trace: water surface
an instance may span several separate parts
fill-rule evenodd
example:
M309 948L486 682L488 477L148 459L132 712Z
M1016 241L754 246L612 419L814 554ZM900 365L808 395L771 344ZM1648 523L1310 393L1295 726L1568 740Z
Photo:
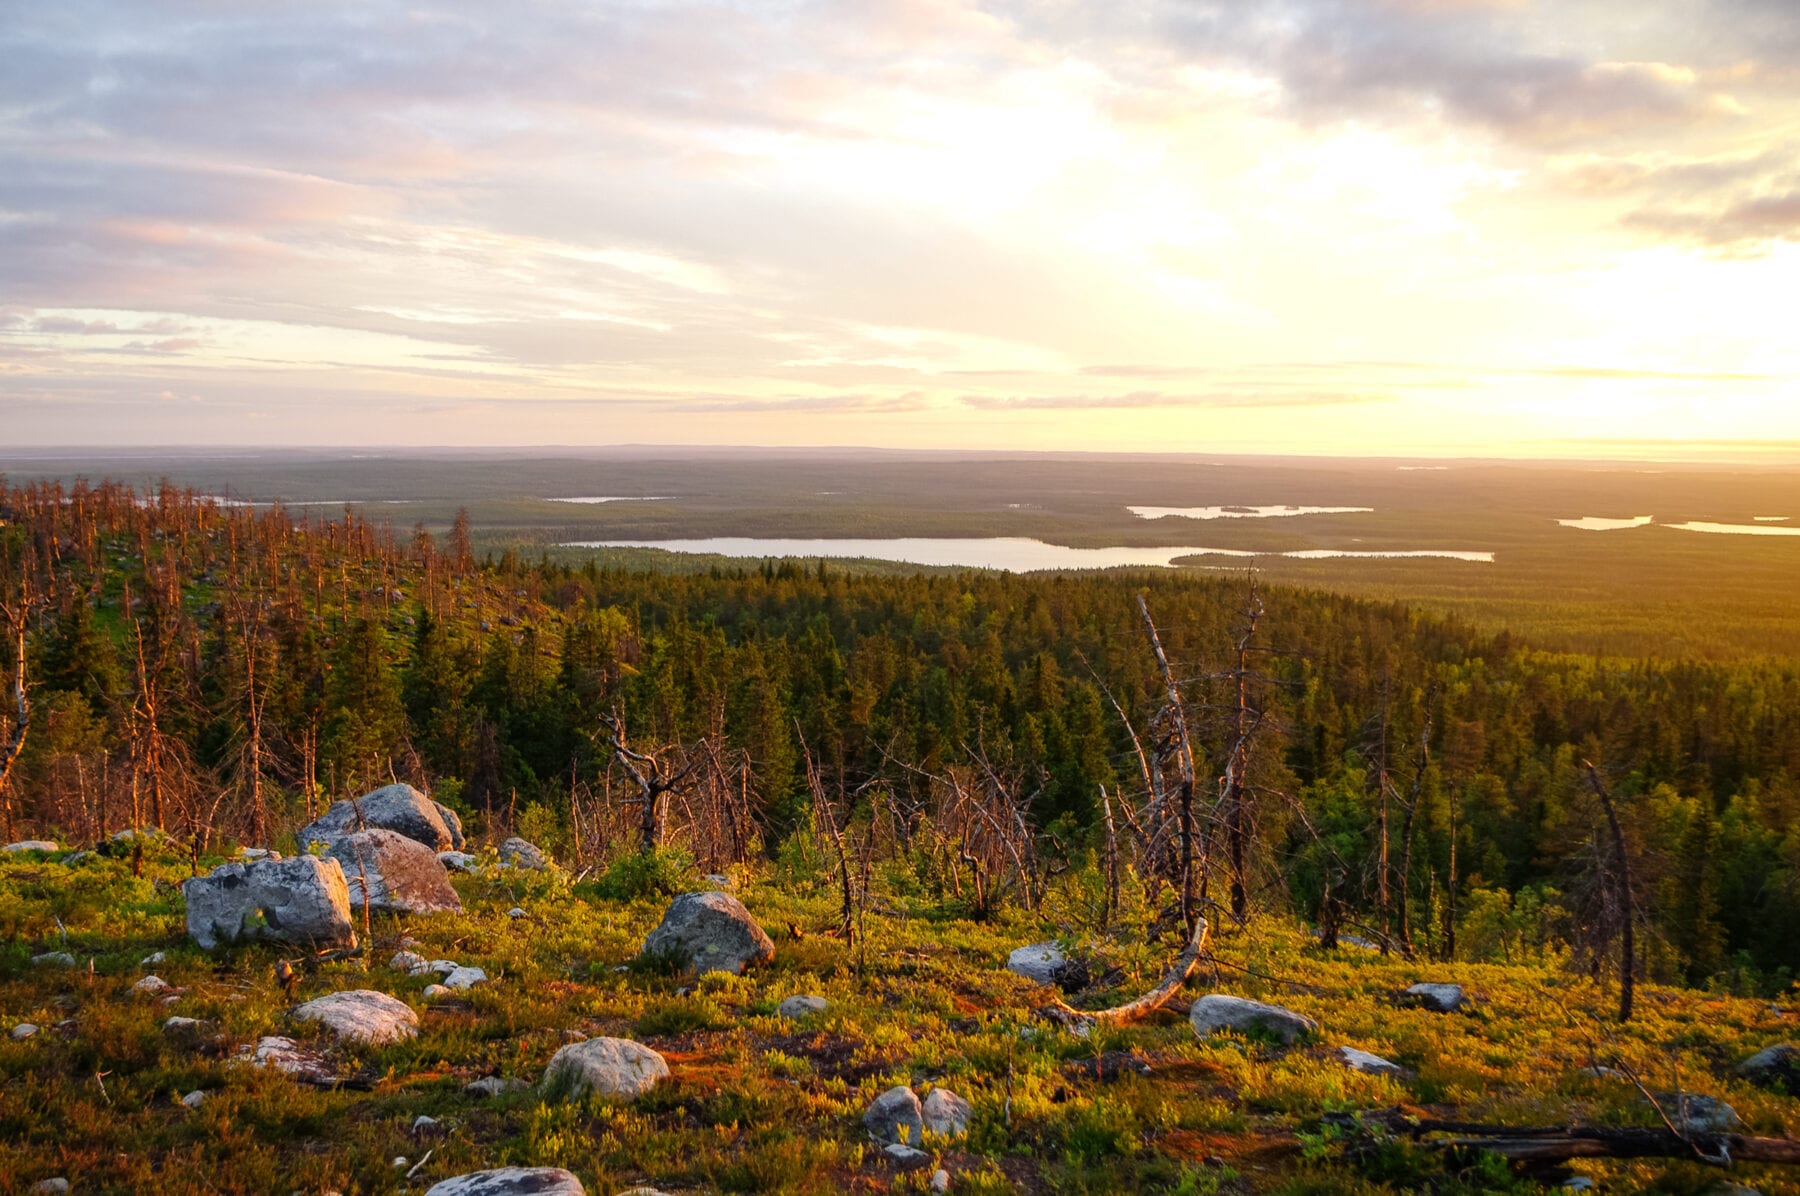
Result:
M1192 507L1128 506L1128 510L1137 517L1145 519L1172 517L1203 520L1245 518L1268 518L1323 514L1370 513L1374 509L1367 507L1339 507L1288 505L1254 505L1231 505Z

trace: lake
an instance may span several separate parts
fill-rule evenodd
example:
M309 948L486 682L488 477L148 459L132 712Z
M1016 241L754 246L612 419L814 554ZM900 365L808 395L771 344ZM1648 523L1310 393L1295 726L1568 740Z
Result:
M711 537L689 539L576 541L562 546L586 548L648 548L676 552L744 558L863 558L932 566L989 569L1013 572L1141 567L1170 568L1178 558L1201 556L1233 558L1282 557L1300 560L1429 558L1491 564L1493 553L1455 550L1367 551L1315 549L1268 553L1197 546L1076 548L1020 537L958 538L822 539L737 537Z

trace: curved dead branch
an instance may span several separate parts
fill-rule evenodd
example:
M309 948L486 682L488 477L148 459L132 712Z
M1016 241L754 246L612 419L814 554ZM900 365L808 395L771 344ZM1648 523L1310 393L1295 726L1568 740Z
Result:
M1034 1011L1036 1016L1056 1024L1081 1037L1087 1037L1096 1026L1121 1026L1141 1021L1167 1004L1198 968L1209 934L1209 924L1205 916L1196 918L1194 931L1187 945L1172 963L1157 986L1134 1000L1122 1005L1102 1010L1078 1010L1058 999Z

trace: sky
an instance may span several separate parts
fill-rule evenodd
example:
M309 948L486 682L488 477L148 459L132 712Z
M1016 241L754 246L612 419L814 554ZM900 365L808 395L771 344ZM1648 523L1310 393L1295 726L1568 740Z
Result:
M542 3L0 0L0 442L22 445L513 445L663 443L1433 455L1800 459L1800 7L1789 0L1151 0Z

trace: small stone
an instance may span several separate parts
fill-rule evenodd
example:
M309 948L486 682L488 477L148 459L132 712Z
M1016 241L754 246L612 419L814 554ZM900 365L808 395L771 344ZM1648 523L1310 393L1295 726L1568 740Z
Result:
M671 1073L659 1052L632 1040L602 1037L564 1046L556 1052L546 1070L542 1084L546 1092L576 1100L590 1091L603 1096L631 1099L648 1092Z
M427 1190L426 1196L585 1196L585 1188L574 1174L562 1169L509 1167L462 1175L441 1181Z
M1737 1128L1741 1123L1739 1116L1731 1106L1713 1097L1697 1094L1657 1093L1657 1102L1668 1116L1686 1133L1727 1133Z
M940 1168L933 1173L930 1180L930 1190L940 1196L949 1191L951 1181L951 1177L948 1171Z
M140 961L140 967L149 967L159 965L165 962L166 958L165 952L157 951L146 957Z
M969 1118L972 1112L970 1104L963 1098L944 1088L934 1088L922 1102L921 1111L924 1128L933 1133L949 1137L960 1136L966 1132Z
M196 1109L200 1107L207 1097L207 1093L202 1090L194 1090L182 1097L180 1103L190 1109Z
M156 975L148 975L139 980L130 987L134 994L156 996L171 991L173 987Z
M906 1086L898 1085L877 1096L864 1113L863 1120L866 1129L875 1141L883 1143L917 1143L923 1140L924 1125L922 1108L918 1097Z
M438 959L427 962L422 969L418 970L413 974L435 973L441 977L446 976L456 971L461 965L454 961L445 959Z
M1449 1013L1462 1008L1465 1002L1465 994L1460 985L1445 983L1421 983L1410 986L1404 993L1407 1003L1435 1012Z
M1353 1070L1371 1074L1399 1075L1403 1072L1399 1066L1377 1055L1346 1046L1339 1046L1337 1053L1339 1060Z
M418 974L426 968L427 962L422 956L415 952L403 949L397 952L389 961L389 968L413 974Z
M1579 1175L1571 1177L1560 1184L1558 1189L1566 1191L1594 1191L1595 1185L1591 1178Z
M350 990L330 994L307 1002L294 1011L295 1018L320 1022L342 1039L365 1044L382 1044L416 1036L418 1023L417 1014L406 1004L386 994L370 990Z
M474 855L460 851L443 851L438 853L437 857L447 870L466 872L477 871L479 864L479 858Z
M472 1082L464 1086L464 1094L480 1097L495 1097L511 1092L526 1090L529 1086L524 1081L493 1076L487 1076Z
M161 1031L164 1036L178 1039L191 1043L198 1042L211 1028L211 1024L203 1020L181 1016L171 1016L162 1023Z
M702 880L718 889L728 889L732 887L732 882L730 878L723 874L712 873L703 875Z
M320 1055L301 1049L293 1039L279 1036L264 1036L253 1046L248 1046L235 1057L237 1061L259 1068L272 1069L299 1081L332 1087L336 1082L335 1074Z
M411 1131L415 1136L424 1133L435 1132L439 1124L438 1119L425 1115L420 1115L415 1118Z
M65 951L58 951L41 954L33 956L32 960L33 964L73 967L77 963L74 955Z
M39 1181L29 1190L36 1196L52 1196L59 1193L68 1193L70 1189L70 1183L66 1178L57 1177Z
M239 855L244 859L251 861L273 858L280 859L280 854L263 848L245 847L240 849Z
M514 907L506 911L506 916L511 919L516 919L526 917L526 911L520 907Z
M478 967L468 966L460 966L446 975L443 981L443 986L456 991L465 991L478 984L486 982L488 978L484 970Z
M40 1031L38 1026L28 1022L21 1022L13 1027L10 1033L11 1040L22 1041L35 1035Z
M884 1152L895 1164L904 1169L914 1169L927 1165L932 1157L925 1152L900 1142L884 1146Z
M809 995L795 995L784 999L777 1008L777 1015L789 1019L799 1019L815 1014L823 1014L829 1007L829 1003L824 997Z
M407 1167L410 1161L404 1156L395 1156L392 1161L392 1166L397 1169Z
M442 997L454 995L456 991L443 984L439 983L433 983L426 986L422 993L423 997L429 1000L434 1000Z
M11 854L27 852L56 852L60 846L55 842L43 840L25 840L8 844L0 848L0 852Z

